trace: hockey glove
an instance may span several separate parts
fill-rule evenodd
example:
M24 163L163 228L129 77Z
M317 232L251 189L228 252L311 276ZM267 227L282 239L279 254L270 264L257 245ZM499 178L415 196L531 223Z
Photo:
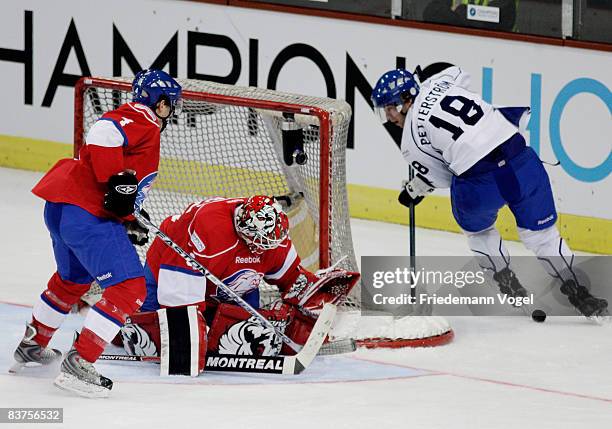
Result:
M133 244L139 246L143 246L147 244L149 240L148 235L149 230L144 226L137 220L133 220L131 221L127 221L123 223L127 233L128 237ZM140 214L148 220L150 220L150 217L144 209L140 209Z
M398 196L398 202L402 205L406 207L411 207L411 205L417 206L415 205L419 204L422 201L424 197L423 196L415 197L417 198L412 198L409 193L406 189L403 189Z
M127 171L125 171L118 174L111 176L107 184L108 190L104 197L104 208L108 211L119 217L123 217L133 213L138 189L138 180L135 175Z
M417 174L412 180L403 183L403 188L398 197L399 203L407 207L419 204L426 195L432 192L435 188L431 183L420 174Z

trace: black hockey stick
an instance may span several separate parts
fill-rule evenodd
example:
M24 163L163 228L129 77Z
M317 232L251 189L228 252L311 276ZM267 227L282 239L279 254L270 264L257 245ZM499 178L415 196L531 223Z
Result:
M325 304L306 342L299 352L293 356L245 356L210 354L206 356L205 371L233 372L288 375L294 375L302 373L312 363L329 331L337 310L334 304ZM160 356L108 355L102 354L98 360L115 361L154 362L160 362Z
M409 243L410 271L415 274L416 268L416 233L415 204L411 200L409 208ZM415 176L414 169L411 164L409 167L409 181L413 180ZM411 296L413 300L416 298L416 288L413 283L411 286Z

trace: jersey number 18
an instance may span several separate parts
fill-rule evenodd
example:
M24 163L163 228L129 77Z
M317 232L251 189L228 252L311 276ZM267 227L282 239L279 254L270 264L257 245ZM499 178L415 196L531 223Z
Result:
M482 108L472 100L462 96L445 96L440 102L440 106L442 110L452 115L460 118L466 125L473 126L481 119L484 114ZM442 128L448 131L452 134L452 139L456 141L464 132L461 128L450 123L436 116L431 116L429 121L435 128ZM453 102L459 102L462 106L458 109L453 106Z

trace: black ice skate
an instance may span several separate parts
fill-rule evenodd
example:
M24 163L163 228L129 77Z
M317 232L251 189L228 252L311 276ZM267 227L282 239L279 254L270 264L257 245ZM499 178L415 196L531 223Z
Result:
M43 347L36 343L33 339L37 333L36 329L33 325L28 323L26 326L26 331L24 337L18 346L14 353L14 358L16 362L9 370L10 373L17 373L27 365L31 363L43 365L48 365L58 361L62 355L60 351L52 348Z
M510 297L517 298L522 298L528 296L528 291L523 287L513 271L507 267L493 274L493 278L498 284L500 291L504 294Z
M78 395L90 398L101 398L108 397L113 385L111 380L99 374L91 363L82 358L78 353L74 347L65 356L61 366L61 371L53 383L58 387L77 394Z
M571 304L583 315L588 318L608 317L609 313L607 309L608 303L606 299L597 298L590 294L590 293L586 287L578 284L572 278L563 282L560 289L563 294L567 296Z

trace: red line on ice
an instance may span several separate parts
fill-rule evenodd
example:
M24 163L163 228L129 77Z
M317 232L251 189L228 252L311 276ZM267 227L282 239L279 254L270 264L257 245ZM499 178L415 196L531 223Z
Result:
M577 393L557 390L523 384L515 383L492 379L449 372L426 369L402 364L378 361L378 360L359 357L350 357L353 359L366 361L380 364L403 367L405 368L430 372L433 375L443 375L472 380L507 386L516 387L540 392L551 393L561 395L612 403L612 399Z

